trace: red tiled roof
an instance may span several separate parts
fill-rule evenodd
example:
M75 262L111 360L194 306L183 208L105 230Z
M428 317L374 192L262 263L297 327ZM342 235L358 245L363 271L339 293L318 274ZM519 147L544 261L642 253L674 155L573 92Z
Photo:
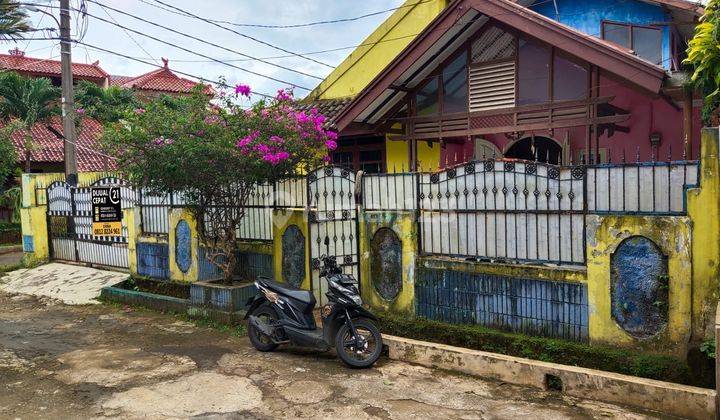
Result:
M61 76L61 63L57 60L33 58L15 54L0 54L0 69L29 73L45 76ZM74 76L80 78L104 79L109 75L99 66L99 62L91 64L73 63L72 66Z
M98 122L90 118L84 118L78 130L77 152L78 170L83 172L109 170L115 169L115 161L102 155L99 151L99 141L103 132L103 126ZM54 117L47 123L38 123L31 129L32 139L30 158L31 162L64 162L64 152L63 141L55 132L62 135L63 130L61 117ZM12 140L17 154L18 161L25 162L24 131L14 132Z
M174 93L189 93L200 83L192 80L180 77L169 69L167 59L163 59L164 67L136 77L130 78L117 85L122 87L143 90ZM125 76L113 76L113 78L118 77L119 80ZM206 90L212 89L208 86Z
M109 78L109 85L112 86L119 86L121 87L126 83L130 81L136 77L132 76L110 75Z

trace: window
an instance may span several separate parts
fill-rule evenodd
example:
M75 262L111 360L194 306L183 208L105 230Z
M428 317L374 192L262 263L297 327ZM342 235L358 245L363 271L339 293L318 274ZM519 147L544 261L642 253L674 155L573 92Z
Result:
M444 70L442 74L443 86L443 114L462 112L466 112L468 107L468 94L467 81L468 77L467 68L467 58L466 54L460 54L457 58L450 63Z
M548 47L526 39L521 39L519 46L518 98L517 105L527 105L550 102L549 92L551 58L552 50Z
M436 115L439 111L438 88L438 78L436 77L428 82L423 88L419 90L416 97L417 103L417 115L420 116Z
M585 67L561 55L556 52L553 59L553 101L574 100L581 100L587 98L588 94L588 72Z
M663 37L662 32L659 28L633 25L629 24L608 22L603 22L602 30L603 38L616 44L634 51L636 55L657 65L662 64L662 39Z
M367 137L359 138L341 139L338 145L338 149L332 153L332 159L334 164L354 171L362 170L366 173L382 173L385 169L385 139L382 137Z

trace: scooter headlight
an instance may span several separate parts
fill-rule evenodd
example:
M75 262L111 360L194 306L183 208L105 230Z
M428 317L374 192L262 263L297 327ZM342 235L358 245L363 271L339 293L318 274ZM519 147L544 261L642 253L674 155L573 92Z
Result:
M350 297L352 298L353 302L359 306L362 306L363 303L361 297L358 295L351 295Z

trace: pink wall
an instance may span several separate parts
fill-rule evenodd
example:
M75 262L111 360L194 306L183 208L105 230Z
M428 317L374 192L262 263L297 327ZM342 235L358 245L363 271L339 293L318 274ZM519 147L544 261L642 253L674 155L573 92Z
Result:
M601 156L608 156L615 163L620 163L624 152L627 162L635 161L639 149L640 161L650 161L652 157L652 149L650 143L650 135L655 132L660 133L662 140L656 156L657 160L666 160L671 152L671 160L681 160L683 156L683 110L672 107L665 99L659 98L654 99L614 80L600 77L600 96L615 96L611 104L630 112L631 118L619 125L631 128L629 133L616 132L610 139L606 133L600 139ZM533 135L539 136L552 137L562 145L568 135L574 163L578 163L578 157L586 145L585 126L566 129L557 129L551 134L546 130L524 133L526 137ZM441 165L445 166L473 160L473 143L463 139L455 139L456 144L449 143L441 151ZM692 154L687 159L698 159L700 133L702 127L700 107L694 107L694 114ZM482 136L487 140L493 142L503 153L513 142L503 134L497 135Z

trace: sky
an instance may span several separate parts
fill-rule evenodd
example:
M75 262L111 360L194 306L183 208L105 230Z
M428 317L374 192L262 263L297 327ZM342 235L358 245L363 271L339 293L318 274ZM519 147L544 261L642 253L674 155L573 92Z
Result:
M294 83L296 96L303 97L309 92L303 88L312 89L348 55L352 52L353 48L307 56L328 65L319 64L299 57L270 58L289 54L196 19L174 13L154 0L85 0L88 13L193 51L282 81L269 80L161 43L139 34L129 32L90 16L83 22L76 11L72 13L73 39L82 35L78 22L86 25L83 42L146 61L162 64L161 57L169 58L170 68L215 81L224 76L230 85L241 83L250 85L254 91L271 94ZM245 24L288 25L355 17L400 6L404 0L159 0L205 18ZM241 27L223 24L237 32L250 36L295 53L305 53L358 45L393 12L388 12L356 21L288 29ZM102 68L111 74L134 76L156 69L152 66L82 46L76 45L73 49L73 62L91 63L99 59ZM1 44L2 51L18 47L31 57L59 59L59 46L56 41L33 40ZM196 41L105 8L99 4L115 8L226 48L232 52ZM34 11L31 16L35 26L41 28L57 26L54 19ZM284 66L287 70L243 57L236 52L259 58ZM59 6L59 1L36 0L37 3ZM71 0L71 7L79 8L82 0ZM42 8L58 17L57 8ZM34 37L42 37L48 34L37 33ZM302 75L290 70L306 73Z

